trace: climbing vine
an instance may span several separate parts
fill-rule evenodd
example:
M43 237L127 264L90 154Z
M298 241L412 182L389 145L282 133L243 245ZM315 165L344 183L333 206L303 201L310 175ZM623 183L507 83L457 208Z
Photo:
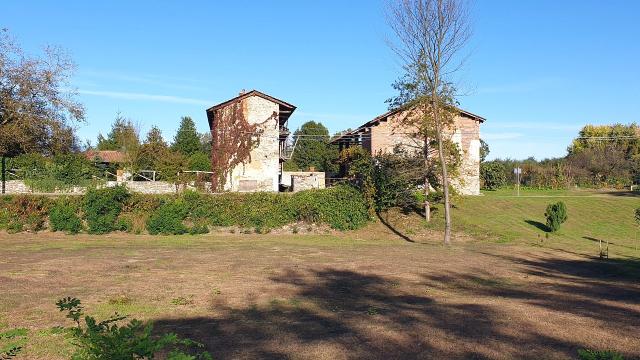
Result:
M271 118L267 119L262 123L250 124L245 117L246 109L246 104L240 100L217 110L214 115L215 120L212 125L212 191L216 192L222 191L231 172L235 167L241 164L243 165L251 161L251 152L255 147L259 146L260 136L263 132L262 125L278 114L274 113Z

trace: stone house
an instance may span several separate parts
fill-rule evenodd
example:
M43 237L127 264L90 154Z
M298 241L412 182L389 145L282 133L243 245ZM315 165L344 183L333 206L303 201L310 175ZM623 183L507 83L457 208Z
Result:
M357 145L361 146L373 155L383 153L390 153L398 146L404 147L408 150L416 150L416 139L411 137L410 132L403 123L402 119L410 114L404 110L393 110L371 120L354 130L347 132L332 140L333 143L338 144L341 149L348 146ZM480 195L480 125L484 122L485 118L460 109L454 121L454 127L448 134L453 142L457 144L461 152L462 161L459 178L450 180L460 193L467 195Z
M232 107L239 105L244 119L251 125L256 125L256 134L244 134L253 137L257 140L257 145L251 150L249 159L245 163L239 164L229 171L229 175L224 186L225 191L279 191L279 186L285 143L289 133L287 126L288 119L295 110L295 106L255 90L247 92L242 92L238 96L214 106L206 110L209 126L212 133L212 138L216 139L215 132L220 130L215 124L220 121L219 117ZM212 158L219 156L213 152Z
M251 134L239 134L240 137L247 136L252 137L255 142L246 161L238 164L230 169L224 185L224 191L240 191L244 192L261 191L275 192L285 189L296 191L312 188L324 188L324 173L312 172L283 172L283 164L287 157L287 150L286 142L290 133L287 126L289 118L295 110L296 106L253 89L248 92L241 92L238 96L214 106L206 110L208 120L213 139L218 138L219 132L225 130L219 128L218 124L225 121L222 117L234 111L242 111L240 118L251 126L255 127ZM214 146L212 153L212 161L215 162L217 154ZM222 134L223 138L228 135Z

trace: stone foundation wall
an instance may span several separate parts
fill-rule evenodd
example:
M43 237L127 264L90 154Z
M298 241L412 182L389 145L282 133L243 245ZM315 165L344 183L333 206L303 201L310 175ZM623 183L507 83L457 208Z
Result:
M292 191L295 192L311 189L325 189L325 172L283 172L281 184L291 187Z

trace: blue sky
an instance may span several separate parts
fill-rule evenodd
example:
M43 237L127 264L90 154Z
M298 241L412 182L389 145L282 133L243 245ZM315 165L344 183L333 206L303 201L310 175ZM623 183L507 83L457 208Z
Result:
M292 130L309 119L323 122L333 132L358 125L387 110L384 101L395 93L390 85L401 73L400 65L384 41L389 35L382 1L142 1L30 1L4 0L0 14L0 27L7 27L28 52L37 52L45 43L65 47L79 67L72 81L87 109L87 123L78 128L79 137L95 141L98 132L106 133L118 110L138 124L144 134L153 125L159 125L166 138L172 138L182 115L192 116L201 132L208 130L204 109L236 95L242 89L257 89L298 106L289 123ZM552 1L476 0L471 7L474 35L468 47L470 55L459 81L466 95L460 98L462 108L488 118L480 131L491 147L491 157L540 158L565 155L566 147L582 125L589 123L640 122L640 50L639 1Z

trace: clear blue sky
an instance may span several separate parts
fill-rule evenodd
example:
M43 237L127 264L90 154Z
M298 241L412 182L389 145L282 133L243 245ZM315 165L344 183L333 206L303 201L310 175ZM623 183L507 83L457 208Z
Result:
M28 52L35 52L47 43L65 47L79 66L73 80L87 109L87 123L77 130L81 138L94 140L98 132L106 133L118 111L140 125L143 134L154 124L161 128L166 138L172 138L182 115L192 116L201 132L207 131L205 108L235 96L242 89L257 89L298 106L289 123L292 130L309 119L323 122L333 132L358 125L387 110L384 100L395 94L390 85L402 72L385 42L389 34L384 15L383 3L376 0L354 1L52 1L3 0L0 12L0 27L7 27ZM459 99L463 108L488 118L481 131L491 148L491 157L540 158L565 155L566 146L584 123L640 122L640 1L556 1L475 0L472 10L474 34L469 47L470 57L461 76L461 86L468 94Z

